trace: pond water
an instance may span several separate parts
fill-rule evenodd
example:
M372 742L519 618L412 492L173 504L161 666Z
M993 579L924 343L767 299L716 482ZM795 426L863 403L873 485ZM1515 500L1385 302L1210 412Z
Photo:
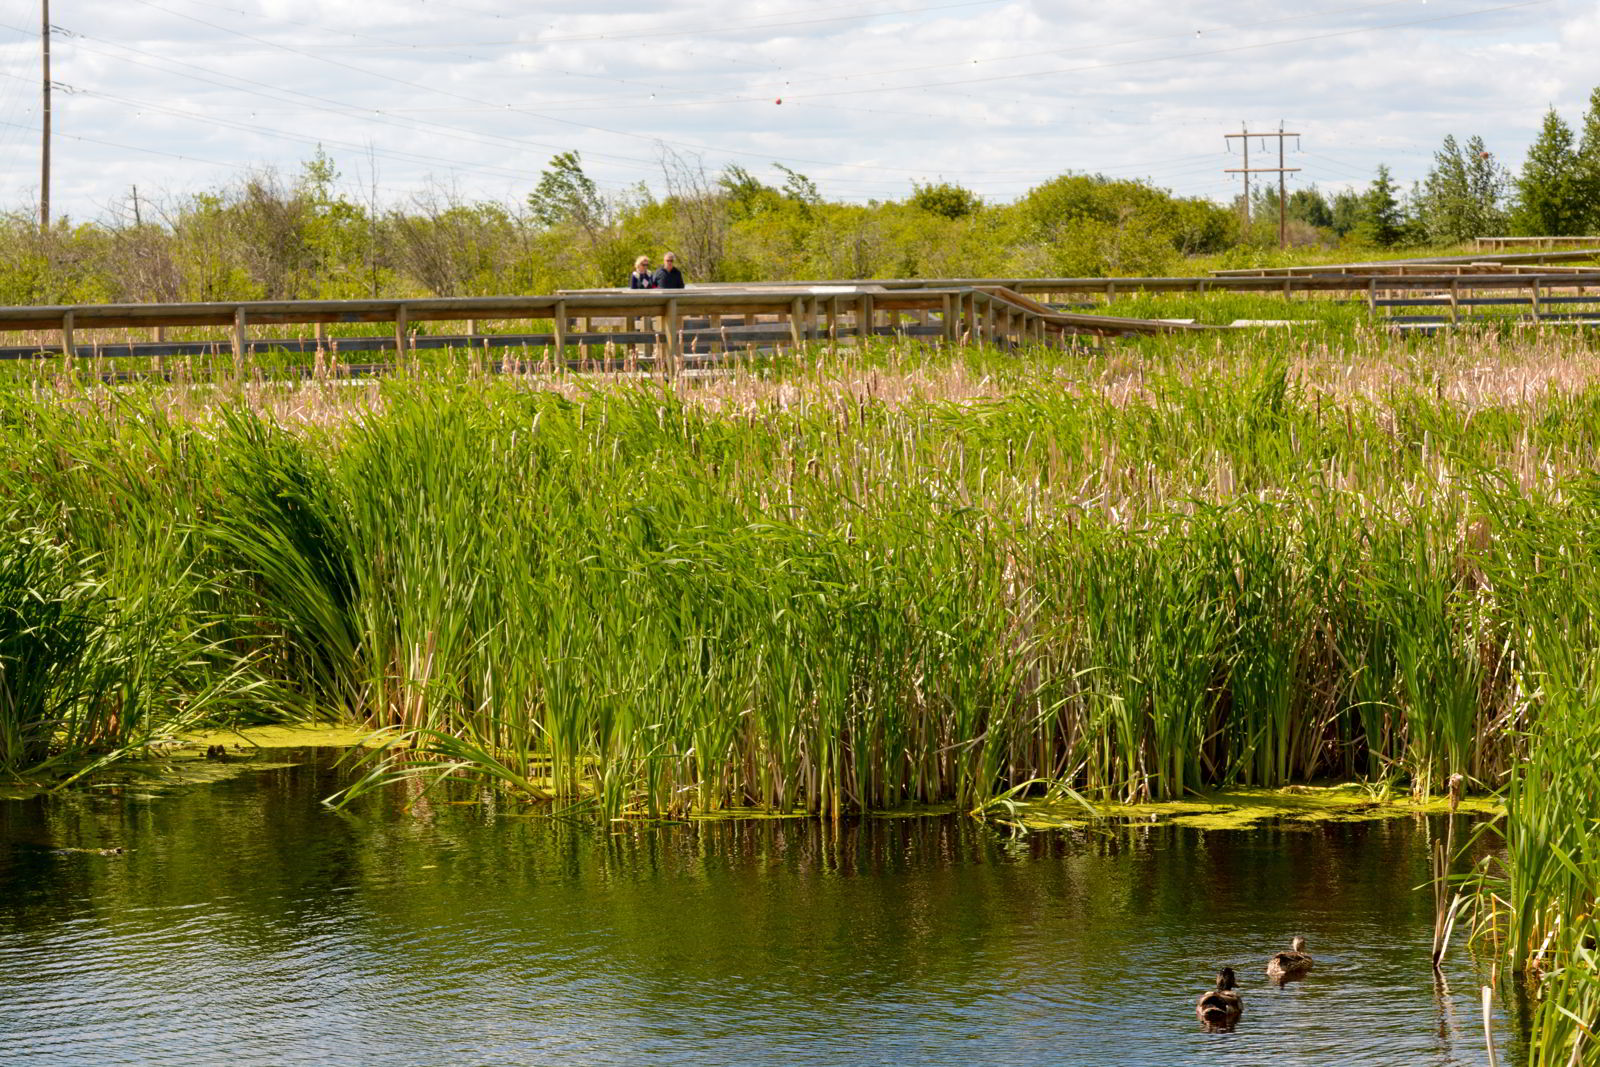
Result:
M341 780L325 754L297 752L294 765L155 795L134 789L0 802L0 1064L51 1064L886 1064L1487 1064L1471 962L1454 953L1447 989L1436 985L1428 963L1432 897L1424 891L1429 841L1443 823L1418 819L1207 832L1158 824L1032 834L1019 840L962 818L876 819L835 826L771 819L621 828L527 816L520 806L421 804L407 814L391 796L340 814L319 805ZM1222 963L1238 968L1246 1012L1235 1033L1201 1033L1192 1006ZM1277 990L1263 976L1264 959L1304 934L1317 966L1307 980ZM1500 1063L1524 1062L1510 1022L1496 1017Z

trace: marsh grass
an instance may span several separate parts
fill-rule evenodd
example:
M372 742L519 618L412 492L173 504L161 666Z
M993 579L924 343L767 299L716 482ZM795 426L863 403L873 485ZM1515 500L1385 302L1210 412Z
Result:
M882 341L856 350L804 350L692 377L587 377L530 358L502 376L430 354L383 381L281 383L257 373L106 388L96 377L19 377L0 393L0 769L58 781L200 721L333 718L386 731L348 793L407 778L424 789L476 781L557 811L588 810L610 819L758 809L825 816L933 804L1006 815L1037 793L1104 801L1172 798L1225 785L1277 786L1334 775L1437 793L1452 774L1507 796L1501 857L1475 874L1474 936L1510 983L1534 982L1540 1063L1585 1062L1600 1000L1593 942L1600 881L1600 676L1595 529L1600 529L1600 363L1582 336L1557 329L1475 330L1421 339L1342 319L1309 332L1152 339L1118 347L1014 351Z

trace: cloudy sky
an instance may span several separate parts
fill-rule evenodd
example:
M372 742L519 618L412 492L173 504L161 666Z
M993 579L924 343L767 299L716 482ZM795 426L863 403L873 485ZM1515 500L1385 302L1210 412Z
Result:
M51 0L54 99L53 207L78 219L130 213L132 186L147 203L225 184L263 165L293 174L320 144L335 161L349 194L390 204L427 194L520 201L554 152L575 149L601 186L620 193L641 182L661 192L664 154L713 175L732 162L778 184L776 162L807 174L833 199L900 198L915 181L952 180L1001 202L1066 169L1145 178L1182 194L1228 199L1238 188L1224 133L1287 126L1293 182L1331 188L1366 181L1383 162L1405 183L1422 176L1444 134L1481 134L1504 163L1517 166L1549 105L1576 123L1600 74L1600 0L1194 0L783 0L550 3L503 0ZM0 210L23 209L38 202L40 0L0 0Z

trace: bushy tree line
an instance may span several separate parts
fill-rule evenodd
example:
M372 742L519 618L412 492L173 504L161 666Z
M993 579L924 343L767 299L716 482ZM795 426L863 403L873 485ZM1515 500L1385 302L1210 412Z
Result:
M333 162L320 153L293 178L261 171L222 189L144 206L138 218L59 224L43 234L25 210L0 218L0 304L498 294L624 283L635 255L676 250L694 281L786 280L854 277L1150 274L1176 271L1185 255L1223 250L1239 237L1233 214L1208 200L1179 198L1148 184L1071 172L1044 182L1013 203L995 205L947 181L914 185L905 199L857 204L828 201L808 177L780 166L767 178L736 166L712 175L691 160L667 156L658 188L606 193L586 174L578 152L553 157L522 203L466 202L441 190L387 206L342 194Z

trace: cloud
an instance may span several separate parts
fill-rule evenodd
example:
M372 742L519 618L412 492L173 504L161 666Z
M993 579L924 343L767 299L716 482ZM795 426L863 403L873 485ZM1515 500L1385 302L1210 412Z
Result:
M1519 161L1551 104L1577 121L1597 77L1591 58L1600 11L1576 0L1527 4L1490 0L1313 0L1314 7L1281 3L1040 0L752 0L733 10L707 0L561 5L490 0L81 0L58 14L68 34L55 38L55 206L79 218L122 209L129 185L176 194L216 186L262 165L292 172L322 143L355 189L377 182L381 199L399 201L440 182L469 198L521 199L554 152L576 148L601 186L618 191L639 183L661 187L660 146L698 157L712 173L733 162L767 175L774 160L809 174L832 198L903 197L913 180L950 179L1000 201L1068 168L1147 178L1185 194L1228 198L1236 189L1222 135L1246 123L1266 130L1282 120L1301 133L1297 183L1361 183L1386 162L1403 184L1423 176L1444 133L1481 134L1506 161ZM37 197L37 31L23 23L0 25L0 196L21 208Z

